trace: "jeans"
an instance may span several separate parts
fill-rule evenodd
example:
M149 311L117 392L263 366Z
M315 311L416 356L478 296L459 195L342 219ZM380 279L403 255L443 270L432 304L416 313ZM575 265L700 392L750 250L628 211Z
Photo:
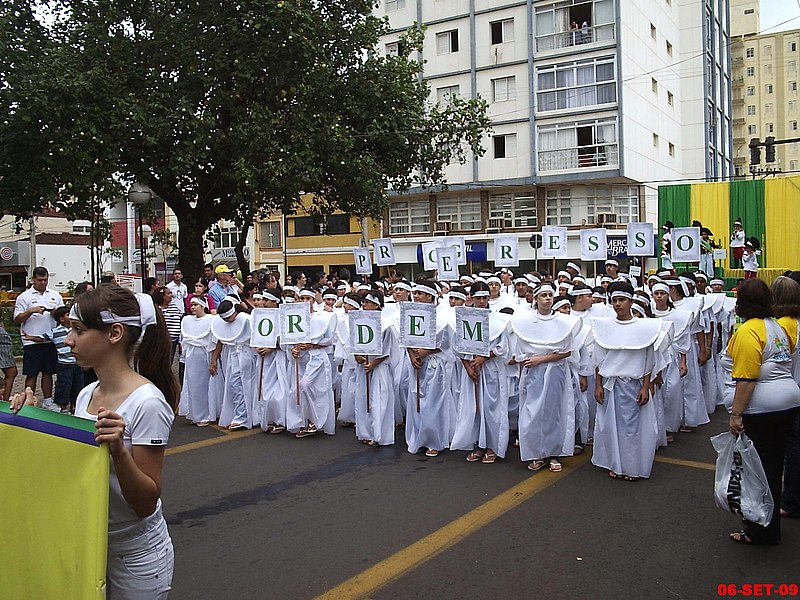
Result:
M60 363L60 361L57 366L57 377L55 385L54 398L54 402L58 405L64 407L75 404L78 395L84 386L84 376L82 368L75 364Z
M792 424L787 442L785 454L784 479L784 489L780 504L781 508L792 515L800 515L800 414L796 414Z

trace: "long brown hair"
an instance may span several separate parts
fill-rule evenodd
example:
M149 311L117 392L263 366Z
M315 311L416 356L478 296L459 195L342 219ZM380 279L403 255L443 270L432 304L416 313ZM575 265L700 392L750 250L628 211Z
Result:
M179 387L171 366L171 342L161 310L155 309L156 323L147 327L140 344L136 344L141 334L141 327L124 324L125 334L124 340L129 357L132 355L134 368L138 373L152 382L164 395L169 405L175 410L179 394ZM109 330L112 325L103 323L100 313L105 310L120 316L136 316L140 314L139 306L135 295L128 289L113 284L101 284L96 288L83 294L75 300L81 321L88 329Z

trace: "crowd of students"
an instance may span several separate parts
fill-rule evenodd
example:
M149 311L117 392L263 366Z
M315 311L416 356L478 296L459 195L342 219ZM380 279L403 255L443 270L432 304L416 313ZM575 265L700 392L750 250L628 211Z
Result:
M490 464L505 456L510 445L516 446L529 469L561 470L561 458L582 452L587 444L594 444L593 461L616 478L633 481L650 476L656 449L673 441L677 432L688 432L705 423L723 399L721 356L733 331L735 298L726 296L723 282L700 271L676 275L662 270L637 286L609 259L603 276L590 280L573 261L553 278L544 272L515 275L508 269L465 276L453 283L423 279L412 283L400 275L391 281L280 287L275 277L268 277L268 286L232 284L226 267L218 267L208 293L188 298L191 312L181 323L182 360L189 377L182 391L179 413L201 427L213 422L233 430L260 427L269 434L289 433L302 438L353 426L357 440L374 447L405 441L410 452L435 456L446 450L466 451L466 460ZM257 307L274 308L285 302L307 302L313 328L309 344L277 344L276 348L251 348L249 312ZM398 345L400 302L437 304L436 349L403 348ZM457 305L489 310L491 351L487 357L457 353L454 342ZM373 356L357 354L349 345L347 313L354 310L381 311L384 353ZM213 312L208 298L219 299Z

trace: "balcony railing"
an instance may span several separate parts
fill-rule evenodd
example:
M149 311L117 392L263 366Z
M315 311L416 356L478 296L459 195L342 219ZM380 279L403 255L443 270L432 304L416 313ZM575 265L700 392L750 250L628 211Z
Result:
M536 41L536 51L545 51L600 42L614 41L615 37L615 24L611 23L607 24L594 26L545 35L537 36Z
M600 144L570 149L563 149L543 151L538 152L539 168L540 172L576 169L580 168L618 166L618 149L616 144Z

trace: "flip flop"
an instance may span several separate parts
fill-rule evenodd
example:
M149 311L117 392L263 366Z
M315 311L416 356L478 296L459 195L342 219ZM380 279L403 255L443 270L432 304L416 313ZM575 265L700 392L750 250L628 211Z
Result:
M489 451L487 451L485 455L483 457L481 461L484 464L494 464L498 457L496 453Z
M748 537L744 530L733 532L729 534L729 539L734 542L749 545L753 544L752 540Z
M538 471L542 469L547 464L545 461L541 460L535 460L528 464L527 468L532 471Z
M554 473L561 472L563 468L560 462L556 460L551 460L549 464L549 470Z
M428 457L436 457L438 456L440 451L432 449L428 449L425 454Z
M484 454L474 451L468 454L466 458L467 463L468 462L476 462L480 461L484 458Z

